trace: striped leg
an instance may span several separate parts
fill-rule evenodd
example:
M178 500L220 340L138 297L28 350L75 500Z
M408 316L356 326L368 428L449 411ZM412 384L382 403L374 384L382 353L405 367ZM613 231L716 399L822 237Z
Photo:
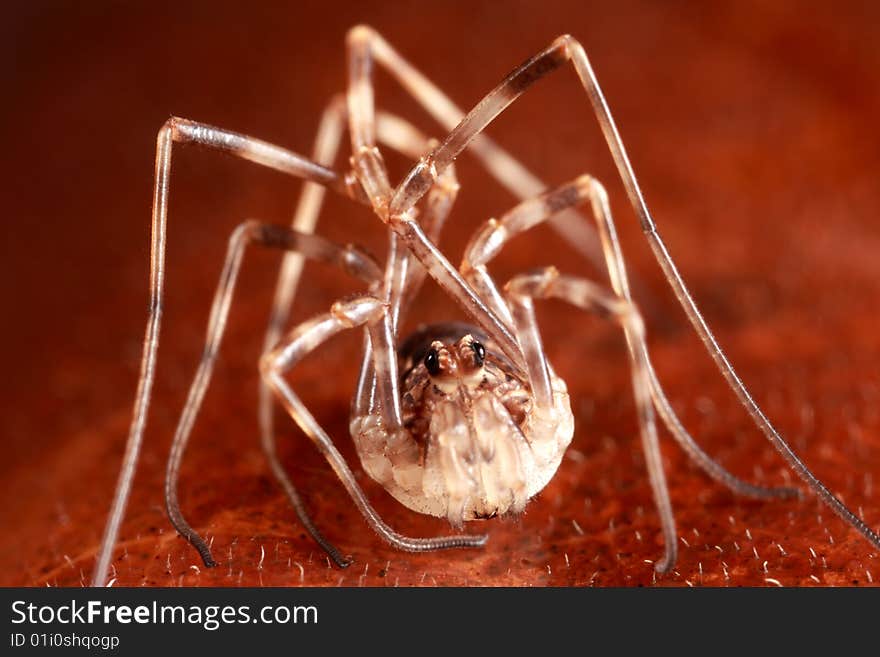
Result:
M177 491L181 462L200 408L211 379L228 317L234 291L246 247L251 244L297 252L305 257L336 265L368 284L377 284L381 275L378 265L363 253L352 247L341 247L318 236L251 221L240 225L231 235L226 259L215 294L206 333L206 340L202 358L193 381L174 436L167 465L165 488L166 507L173 525L198 551L207 567L216 566L207 544L186 521L180 509ZM344 563L344 559L335 548L326 541L307 516L304 524L311 535L338 563Z
M355 196L354 190L334 171L292 152L257 139L208 125L174 117L167 121L158 132L152 217L150 307L144 342L140 373L131 423L119 476L91 580L92 586L102 586L106 581L110 562L134 477L145 427L154 378L160 331L164 288L167 210L173 143L191 143L203 145L279 171L329 187L347 196Z
M491 219L478 228L467 247L461 268L463 275L487 300L500 307L507 306L486 267L511 239L548 220L555 213L574 206L589 203L601 237L609 279L616 295L624 302L632 304L625 266L620 250L606 192L600 183L590 176L582 175L576 179L518 205L498 219ZM797 496L798 490L790 488L770 488L748 483L734 476L702 450L683 426L667 398L652 366L645 341L637 341L638 348L644 350L643 364L656 410L677 442L693 461L711 477L738 494L761 498ZM534 357L544 359L543 350Z
M647 352L644 346L644 325L638 312L632 302L605 291L586 279L562 276L552 267L534 273L517 276L506 285L506 294L514 321L520 335L529 335L531 348L524 346L527 362L530 366L530 377L535 381L542 381L549 391L549 378L546 361L535 356L543 353L532 303L533 299L559 298L583 309L617 321L624 330L631 360L633 387L648 474L664 537L665 556L654 565L658 572L667 572L674 566L677 556L677 538L674 519L659 447L648 370ZM536 390L536 401L541 398Z
M299 360L331 337L347 329L366 326L374 351L374 366L381 396L387 395L390 391L381 391L382 386L396 386L396 371L387 369L396 362L383 358L383 351L391 346L387 304L373 296L360 296L353 299L335 303L330 312L316 317L296 327L278 347L261 359L261 372L268 385L278 397L291 416L316 445L339 477L353 501L372 529L391 545L402 550L417 552L451 548L483 546L488 537L484 535L464 535L428 538L412 538L397 533L384 522L370 504L344 459L327 434L285 380L283 375L296 365ZM411 443L411 438L401 425L399 404L390 407L380 402L383 426L390 449L398 442Z
M436 177L505 109L541 78L568 62L572 64L589 98L630 200L657 261L693 327L728 384L757 426L790 467L829 508L880 550L880 537L828 490L806 466L777 431L754 400L726 357L686 287L659 233L658 227L648 209L610 111L582 45L568 34L559 37L547 48L514 70L505 80L482 99L458 124L439 146L416 165L396 189L390 202L389 213L393 216L404 214L422 197Z
M322 539L300 495L278 459L273 422L272 392L261 377L259 390L258 413L262 447L274 476L283 489L300 521L338 566L343 567L348 564L335 548ZM302 275L304 256L295 250L285 254L277 283L275 296L265 337L263 352L267 353L278 344ZM396 246L396 237L393 242L384 284L393 291L389 294L392 322L395 332L401 311L413 297L424 277L424 270L415 263L405 250ZM435 145L406 121L385 111L377 114L377 134L379 141L415 160ZM316 138L312 158L321 165L331 167L337 156L342 135L346 125L347 112L344 97L338 96L332 99L323 114ZM448 167L430 192L420 222L435 242L458 190L453 167ZM314 233L326 189L317 183L305 182L292 223L293 230L306 233ZM364 358L354 404L355 412L359 415L371 412L376 402L376 383L373 372L373 357L369 339L365 339Z

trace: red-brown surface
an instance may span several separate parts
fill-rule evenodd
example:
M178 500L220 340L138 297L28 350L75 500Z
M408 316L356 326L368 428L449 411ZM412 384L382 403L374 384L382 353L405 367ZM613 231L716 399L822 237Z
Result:
M150 2L131 9L52 4L9 11L4 21L4 143L3 343L0 585L79 585L88 579L121 457L136 380L147 297L149 218L155 131L170 114L216 123L308 153L322 105L345 84L343 33L356 22L370 22L461 105L470 107L515 65L563 32L573 33L587 48L668 246L728 355L770 417L819 476L873 527L880 526L880 364L876 312L880 282L880 142L880 50L875 39L880 12L849 6L741 3L710 10L684 3L534 4L325 3L311 7L185 3L184 9ZM393 551L372 534L307 439L279 415L281 456L328 537L356 559L348 570L333 569L300 528L259 452L255 413L258 355L279 257L254 251L248 255L222 357L182 471L182 505L193 525L211 537L220 567L207 571L165 518L161 494L164 461L173 427L198 358L210 298L230 230L246 216L284 224L296 199L298 182L204 150L176 149L169 231L167 311L152 415L115 566L116 585L650 585L661 546L637 435L623 342L616 329L555 303L539 310L552 360L573 391L576 438L556 477L520 519L477 524L492 535L484 550L415 555ZM491 134L554 184L588 171L607 182L631 271L641 282L654 362L683 420L708 450L737 474L766 483L786 483L792 476L737 405L667 290L639 232L576 77L566 69L540 84L491 127ZM763 503L736 498L697 471L670 440L662 445L681 540L676 572L655 580L660 585L866 585L880 580L878 553L814 500ZM360 340L346 335L306 361L292 380L349 458L354 456L345 428ZM463 188L443 245L454 262L477 223L514 204L465 154L458 165ZM495 268L501 279L527 266L555 264L563 271L593 273L545 229L514 242ZM319 230L334 239L359 241L382 254L383 234L374 216L344 201L331 198ZM294 316L309 317L355 287L340 274L311 265ZM395 528L417 536L449 531L445 521L414 515L361 475L374 505ZM385 75L378 76L377 102L411 117L432 135L440 132ZM455 308L429 286L410 319L427 320L455 316Z

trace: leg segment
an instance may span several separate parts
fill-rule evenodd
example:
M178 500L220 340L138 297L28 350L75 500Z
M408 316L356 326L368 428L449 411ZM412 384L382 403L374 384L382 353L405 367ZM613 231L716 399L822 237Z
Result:
M261 377L259 386L258 415L262 448L273 474L287 496L299 520L339 567L343 567L349 564L332 545L322 539L302 499L278 458L273 423L272 393ZM304 255L295 251L288 251L284 256L276 287L274 300L263 344L263 353L269 352L280 340L283 328L288 318L305 262ZM345 128L346 111L343 97L335 97L329 103L322 116L315 141L312 157L315 162L327 167L332 167L337 155L342 134ZM304 233L313 233L325 195L325 187L306 180L303 186L292 224L294 230Z
M274 475L284 490L301 521L315 537L314 525L302 500L277 457L272 414L272 393L261 378L258 411L262 446ZM304 260L300 253L289 251L284 258L262 351L267 354L278 343L301 277ZM424 277L424 270L414 266L412 259L396 245L392 244L388 267L395 296L390 301L395 334L400 313L413 297ZM415 160L435 145L406 121L393 115L379 111L376 132L379 141ZM313 161L330 168L337 156L347 114L345 97L337 96L330 101L320 123L312 157ZM449 167L438 179L434 189L430 190L420 221L435 242L454 200L458 187L453 167ZM299 232L312 233L316 226L325 191L323 186L306 181L291 226ZM354 405L356 414L364 414L372 410L375 399L375 382L372 365L373 357L369 339L365 339L364 358ZM336 554L327 551L338 565L342 565Z
M386 269L385 293L389 303L396 335L401 315L417 293L423 281L426 272L404 246L398 243L397 237L393 232ZM436 243L460 189L453 166L441 173L426 195L425 202L418 216L418 223L430 241ZM398 117L380 110L376 116L375 129L379 142L388 146L412 159L416 160L437 145L437 141L426 137L410 124Z
M170 118L158 133L152 218L150 307L144 343L139 382L135 398L132 422L127 440L121 469L91 582L95 587L105 583L112 553L127 502L141 446L155 371L164 287L164 268L167 214L172 146L174 142L199 144L211 147L276 170L330 187L348 196L356 197L355 189L335 172L285 149L236 133L179 118Z
M664 537L665 555L655 566L657 572L667 572L674 566L677 556L677 538L674 519L658 442L646 352L644 348L644 325L634 306L626 300L605 292L591 281L562 276L552 267L535 273L517 276L505 287L519 335L529 336L527 342L532 343L533 349L524 348L531 376L542 369L549 389L545 360L534 357L542 351L532 303L532 298L560 298L578 307L617 320L621 325L625 334L632 366L632 381L648 474ZM541 402L536 390L536 403ZM534 377L541 380L540 373Z
M371 506L345 461L329 437L284 379L284 373L294 367L301 358L334 335L346 329L366 326L375 351L379 353L388 343L390 336L387 305L377 297L361 296L349 301L335 303L330 312L308 321L294 329L283 343L261 359L261 373L295 421L312 440L331 465L357 507L373 530L394 547L408 551L426 551L458 547L477 547L486 543L487 535L467 535L427 538L412 538L401 535L388 526ZM388 430L389 449L393 449L393 443L399 440L409 440L408 434L400 430L399 415L396 427L393 418L383 418ZM383 381L397 381L389 375L397 373L384 372L383 358L375 358L374 363L380 387Z
M440 174L431 189L427 193L424 205L418 219L420 224L428 238L434 243L438 242L440 233L458 194L459 186L453 165ZM378 111L376 117L375 128L379 142L387 145L415 161L439 143L435 140L428 139L411 125L397 117L386 112ZM408 259L407 272L396 291L402 297L396 305L392 299L392 310L395 315L395 327L398 322L398 315L404 310L416 295L424 279L425 271L404 248L400 252Z
M393 338L396 344L401 317L415 297L423 282L426 272L393 231L390 235L388 261L386 267L383 295L388 302ZM438 177L435 184L428 193L418 221L430 240L436 243L457 195L459 187L453 166L449 168ZM437 142L429 140L408 123L390 114L380 111L377 115L376 131L379 141L416 160ZM352 417L359 417L374 413L376 401L376 379L372 364L373 359L370 341L365 339L364 356L352 408Z
M757 426L790 467L829 508L876 547L880 549L880 537L831 493L804 464L773 426L752 397L728 360L698 309L668 252L648 209L609 109L583 47L568 34L558 38L546 49L516 69L465 116L440 146L416 165L395 191L390 206L391 214L400 214L413 206L429 187L432 180L500 113L538 80L570 60L587 93L630 200L653 252L686 315L725 379Z
M251 243L297 252L307 257L335 264L369 284L376 284L380 276L378 265L367 256L352 247L340 247L320 237L270 225L249 221L240 225L231 236L225 263L215 295L209 319L203 355L189 392L172 444L167 466L165 488L166 507L173 525L199 552L207 568L215 565L207 543L195 532L182 515L178 501L177 486L182 458L211 378L226 324L234 290L246 247ZM315 539L337 562L344 561L335 548L329 544L306 515L305 526Z
M415 220L412 206L432 188L440 173L435 171L430 180L426 179L418 197L400 211L391 208L392 192L386 168L376 144L374 99L372 83L373 47L370 29L357 27L349 32L347 39L349 80L347 98L352 149L352 167L375 212L382 218L436 281L499 345L512 362L520 364L522 360L516 340L502 319L498 318L461 277Z
M354 28L348 34L349 50L357 49L364 64L361 68L361 76L369 83L373 60L382 65L397 82L447 131L451 131L465 118L465 113L450 100L442 91L395 51L385 39L371 28L362 25ZM470 150L490 174L516 197L522 199L537 195L546 189L546 185L518 161L484 134L477 134L469 144ZM602 267L602 252L595 232L577 211L569 209L556 214L550 221L551 226L561 235L566 238L577 251L601 271ZM362 124L368 125L368 116L361 119ZM379 128L382 118L380 112L377 117ZM364 94L373 94L370 89L360 93Z
M498 304L505 304L486 268L488 263L500 252L510 239L540 224L560 210L589 202L601 237L609 279L616 295L623 301L632 304L627 276L605 190L600 183L590 176L582 175L573 181L521 203L503 215L500 220L491 219L476 231L466 250L461 269L466 279L487 298ZM644 364L656 409L674 438L691 459L711 477L736 493L760 498L797 496L798 490L790 488L770 488L754 485L735 477L703 451L682 425L666 396L652 366L645 341L641 340L638 344L644 351ZM549 380L539 374L547 370L545 365L537 369L539 389L549 385ZM539 350L533 358L543 360L543 352Z

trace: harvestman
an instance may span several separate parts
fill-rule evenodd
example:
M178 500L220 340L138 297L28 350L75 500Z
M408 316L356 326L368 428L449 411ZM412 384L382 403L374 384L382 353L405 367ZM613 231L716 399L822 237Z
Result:
M330 103L321 121L312 160L255 138L179 118L169 119L158 133L152 224L150 304L139 383L123 463L91 584L104 585L132 482L146 422L155 369L162 305L167 212L172 143L198 143L306 180L291 229L247 221L234 230L209 319L205 349L176 431L168 461L165 488L166 507L174 527L198 550L206 566L215 565L208 545L185 520L178 504L177 483L181 460L213 370L245 249L251 243L286 250L265 341L259 414L263 448L273 471L307 530L340 567L349 563L318 531L276 455L271 408L273 393L327 459L370 526L393 547L413 551L482 546L487 535L410 538L393 531L374 511L341 454L282 376L304 356L333 335L350 328L364 328L364 354L349 426L364 470L408 508L449 519L456 528L465 520L519 511L552 478L575 429L566 388L545 358L533 308L534 299L557 298L621 324L627 342L643 450L665 542L665 555L654 564L658 572L670 571L678 557L675 525L659 451L655 411L685 451L707 474L737 493L763 498L798 496L796 488L765 488L739 480L703 452L682 426L665 395L649 359L642 321L632 298L604 187L587 174L548 192L542 182L480 132L540 78L571 62L589 97L629 197L656 258L692 324L723 375L762 432L810 489L847 523L880 549L880 537L838 500L800 461L755 403L723 353L688 292L651 218L615 125L582 46L566 34L516 69L466 115L375 32L360 25L347 34L348 91ZM458 189L452 161L467 147L496 179L523 201L498 219L490 219L476 231L457 270L435 246ZM510 238L547 221L581 253L606 268L611 288L548 268L518 275L499 290L486 267ZM313 233L326 187L370 207L388 229L389 253L384 268L354 246L339 246ZM332 263L366 283L364 293L341 301L282 337L305 258ZM374 61L382 65L450 134L441 142L428 139L403 120L374 108L372 73ZM398 339L398 322L428 273L478 326L455 323L424 327L404 341ZM419 161L395 189L391 185L376 141ZM351 170L343 174L331 169L346 123L351 137ZM575 208L589 204L597 230Z

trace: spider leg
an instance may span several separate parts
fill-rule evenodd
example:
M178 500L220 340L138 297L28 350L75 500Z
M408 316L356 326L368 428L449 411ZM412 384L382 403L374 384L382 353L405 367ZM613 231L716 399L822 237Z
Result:
M261 359L261 373L294 420L312 440L331 465L357 507L373 530L394 547L408 551L424 551L460 547L478 547L486 543L487 535L465 535L425 538L412 538L399 534L385 523L370 504L344 459L330 438L282 376L297 364L299 360L332 336L344 330L366 325L374 351L374 364L381 397L382 420L388 436L388 450L394 450L396 444L411 444L411 438L401 425L398 405L396 412L385 403L385 393L381 390L383 383L396 385L396 372L386 372L387 365L395 365L396 361L383 359L382 351L390 346L391 338L387 304L376 296L363 295L350 300L334 303L330 312L318 316L296 327L280 345Z
M317 531L301 498L278 459L273 424L272 393L261 377L258 412L262 446L273 473L287 495L298 517L314 537ZM303 254L289 250L284 257L276 288L275 296L265 337L263 352L267 353L278 343L301 278L304 261ZM392 289L390 302L395 333L401 310L413 297L425 274L421 267L413 267L412 259L398 248L395 241L391 248L388 283ZM379 141L416 160L438 142L428 139L406 121L389 113L379 111L376 129ZM331 167L337 156L347 114L344 96L335 96L328 104L323 114L315 141L312 160L324 166ZM450 209L458 189L453 166L449 167L438 179L434 189L429 191L420 221L435 241ZM325 192L323 186L308 181L304 184L291 227L299 232L314 233ZM372 409L375 402L375 382L373 378L372 353L369 339L365 336L364 357L354 402L355 412L360 415L363 409ZM343 564L330 553L339 566ZM326 550L326 544L318 541Z
M286 253L283 259L277 283L273 304L264 342L264 352L275 346L280 338L290 310L299 282L304 264L304 255L294 251ZM345 128L345 110L344 99L338 95L329 102L322 116L315 141L312 157L312 161L327 167L332 167L338 151L342 134ZM313 234L324 198L326 187L306 180L303 187L291 226L296 231ZM261 402L261 417L263 414L263 406Z
M435 183L428 192L418 218L420 224L430 240L436 243L457 196L460 187L453 166L439 174ZM386 145L416 161L427 152L438 145L437 140L428 138L403 119L387 112L379 110L376 114L375 128L379 142ZM407 253L409 262L405 282L398 287L401 300L399 304L392 303L392 311L399 313L406 308L416 295L424 279L426 270L415 262L413 257ZM399 322L395 316L395 325Z
M388 179L388 173L380 152L376 145L376 121L372 77L373 55L369 32L355 28L347 35L348 65L348 82L347 101L352 152L351 166L374 210L399 239L437 282L496 342L513 363L521 364L522 357L516 340L503 320L496 316L462 278L437 247L416 219L413 205L433 187L439 176L439 172L426 183L419 198L401 212L391 211L392 189Z
M395 337L401 316L416 295L424 280L425 270L399 240L395 233L391 232L384 293L389 303ZM428 191L417 217L418 223L430 241L436 243L457 196L459 186L454 167L443 172ZM424 135L404 119L380 110L376 115L374 128L379 142L390 147L415 161L436 146L439 142Z
M841 502L807 467L778 432L754 400L722 350L685 285L667 249L649 212L609 109L583 47L572 36L564 35L559 37L547 48L514 70L507 78L480 101L457 125L438 148L420 161L395 190L389 209L390 216L402 215L424 195L433 180L497 116L537 81L567 62L571 62L590 100L632 205L639 219L642 229L663 272L692 325L724 378L754 422L790 467L808 486L823 503L880 550L880 536Z
M215 294L207 327L204 351L194 378L173 439L166 471L165 493L166 505L172 524L199 552L206 566L216 565L207 544L192 528L183 517L178 500L177 488L181 463L193 427L211 379L228 317L234 291L246 247L251 244L297 252L303 256L336 265L369 284L377 284L381 276L379 267L370 257L353 247L341 247L319 236L247 220L231 234L225 262ZM305 526L315 539L339 565L347 564L336 548L329 544L306 515ZM277 455L272 464L278 464Z
M657 572L667 572L674 566L677 556L677 537L675 523L659 447L648 369L647 352L644 346L644 324L634 305L628 300L607 292L588 280L560 275L555 268L546 268L537 272L514 277L505 287L513 319L520 335L529 337L523 340L523 348L536 380L543 378L549 391L549 378L545 361L535 356L543 352L534 312L532 299L559 298L578 307L618 321L624 330L632 366L632 379L643 447L650 482L664 537L665 553L663 559L655 564Z
M609 279L616 296L632 304L626 270L605 189L597 180L588 175L582 175L574 180L519 204L498 219L491 219L477 230L466 249L461 268L464 277L493 304L506 304L487 270L488 263L500 252L510 239L546 221L553 213L571 206L590 203L602 242ZM651 393L656 409L675 440L692 460L711 477L738 494L761 498L781 498L797 496L798 490L786 487L772 488L755 485L739 479L704 452L683 426L665 394L650 360L646 342L641 340L638 347L644 350L644 368L649 379ZM538 351L535 358L544 359L543 352Z
M426 272L405 246L401 244L397 235L391 231L389 239L389 253L383 288L383 298L387 299L393 339L397 342L399 325L403 314L414 298L424 279ZM453 169L449 169L439 176L434 187L428 193L419 220L432 241L436 241L454 202L459 187ZM379 140L408 155L417 152L424 153L430 142L405 122L389 114L379 112L377 130ZM365 337L364 354L352 407L352 417L362 417L373 413L377 402L376 391L376 381L370 340Z
M273 421L273 395L261 376L258 394L258 417L262 449L273 474L287 496L298 518L303 525L339 567L349 564L339 553L337 549L321 538L302 499L278 458ZM304 255L296 251L287 251L284 255L276 286L275 294L263 345L263 354L268 353L280 340L300 281L305 261ZM337 155L345 123L346 114L344 98L336 95L328 104L321 118L313 149L312 160L324 166L332 167ZM306 180L303 186L291 226L294 230L305 233L314 233L326 189L321 185Z
M264 342L264 352L270 350L279 340L301 277L303 262L302 256L294 251L285 255L277 283L275 296ZM377 115L376 130L379 141L415 160L437 144L436 140L430 140L405 120L387 112L379 111ZM346 102L344 96L335 96L328 104L321 119L311 160L329 168L336 158L347 115ZM431 240L436 240L454 201L458 188L453 166L441 174L429 194L420 220ZM308 181L304 185L291 227L297 231L310 233L314 231L325 193L325 186ZM414 294L419 278L413 271L407 283L406 296L410 299ZM261 401L261 417L266 413ZM272 426L270 420L263 426Z
M350 48L357 47L368 62L365 69L368 76L373 60L382 66L447 132L453 130L466 115L442 91L398 53L381 35L368 26L361 25L350 29L347 38ZM546 189L546 185L520 162L485 135L477 134L469 145L471 151L488 173L517 198L524 199L537 195ZM603 264L602 254L596 233L576 210L570 209L559 213L550 220L551 227L568 240L578 252L601 272ZM377 115L377 119L381 122L381 115Z
M105 583L112 553L123 517L136 467L144 431L155 372L164 289L166 230L172 146L173 142L202 144L285 173L327 186L347 196L360 199L357 188L334 171L311 161L295 153L256 139L208 125L175 117L167 120L157 135L157 145L152 219L150 298L149 315L145 334L139 381L135 398L132 420L112 504L103 535L91 582L94 587Z

